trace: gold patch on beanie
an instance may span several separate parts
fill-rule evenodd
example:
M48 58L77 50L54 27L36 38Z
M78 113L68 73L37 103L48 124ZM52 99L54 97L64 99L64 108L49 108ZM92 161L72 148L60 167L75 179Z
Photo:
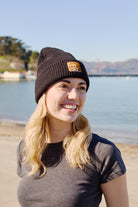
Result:
M81 68L79 63L77 62L67 62L68 70L71 72L81 72Z

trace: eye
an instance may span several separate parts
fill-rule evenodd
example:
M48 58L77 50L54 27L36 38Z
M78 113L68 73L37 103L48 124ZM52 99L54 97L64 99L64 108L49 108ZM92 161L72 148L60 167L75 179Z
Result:
M86 87L84 86L80 86L79 89L81 92L86 92Z
M65 84L61 84L60 87L63 89L68 89L70 87L68 85L64 83Z

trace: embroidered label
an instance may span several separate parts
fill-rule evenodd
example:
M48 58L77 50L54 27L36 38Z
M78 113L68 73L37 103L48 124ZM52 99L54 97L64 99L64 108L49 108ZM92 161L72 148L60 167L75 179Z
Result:
M77 72L81 72L81 68L79 63L77 62L67 62L68 70L71 72L76 71Z

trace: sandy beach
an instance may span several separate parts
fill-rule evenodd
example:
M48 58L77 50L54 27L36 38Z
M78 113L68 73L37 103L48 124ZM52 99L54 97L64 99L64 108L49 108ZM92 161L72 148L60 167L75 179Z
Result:
M24 125L12 123L4 122L0 121L0 161L2 165L1 164L0 175L0 206L5 207L18 207L20 206L17 200L17 194L16 196L17 188L18 184L20 180L16 173L16 152L17 146L19 142L23 137L24 133ZM127 170L127 178L128 188L130 207L137 207L138 205L138 146L123 144L116 143L122 154L123 159L124 159ZM100 206L100 207L104 207L106 206L104 200L103 200Z

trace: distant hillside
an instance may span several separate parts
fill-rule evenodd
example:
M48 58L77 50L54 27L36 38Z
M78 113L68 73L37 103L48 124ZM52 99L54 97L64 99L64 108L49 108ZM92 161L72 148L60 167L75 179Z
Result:
M9 70L16 69L20 70L21 69L25 69L26 71L29 69L34 69L37 59L39 55L39 52L35 51L33 51L20 40L16 38L14 38L10 36L0 36L0 72L4 70Z
M0 72L4 72L5 70L10 71L21 71L25 70L25 68L24 61L17 57L9 55L5 56L0 56ZM28 69L31 70L35 70L37 66L37 58L30 58L29 62L28 63Z
M17 70L15 69L19 70L24 69L24 62L17 57L9 56L0 56L0 72L3 72L5 70L10 70L8 71L13 70Z
M138 75L138 59L130 59L125 61L119 62L92 62L82 61L85 65L88 72L88 74L99 75ZM24 61L18 58L19 57L9 56L0 56L0 72L2 72L4 70L20 70L24 69ZM37 66L37 62L38 58L34 57L36 58L30 58L30 60L28 64L28 69L34 70L35 71Z
M138 59L130 59L125 61L119 62L90 62L82 61L85 65L89 74L107 74L112 75L110 74L116 75L120 74L121 75L125 74L126 75L138 75Z

